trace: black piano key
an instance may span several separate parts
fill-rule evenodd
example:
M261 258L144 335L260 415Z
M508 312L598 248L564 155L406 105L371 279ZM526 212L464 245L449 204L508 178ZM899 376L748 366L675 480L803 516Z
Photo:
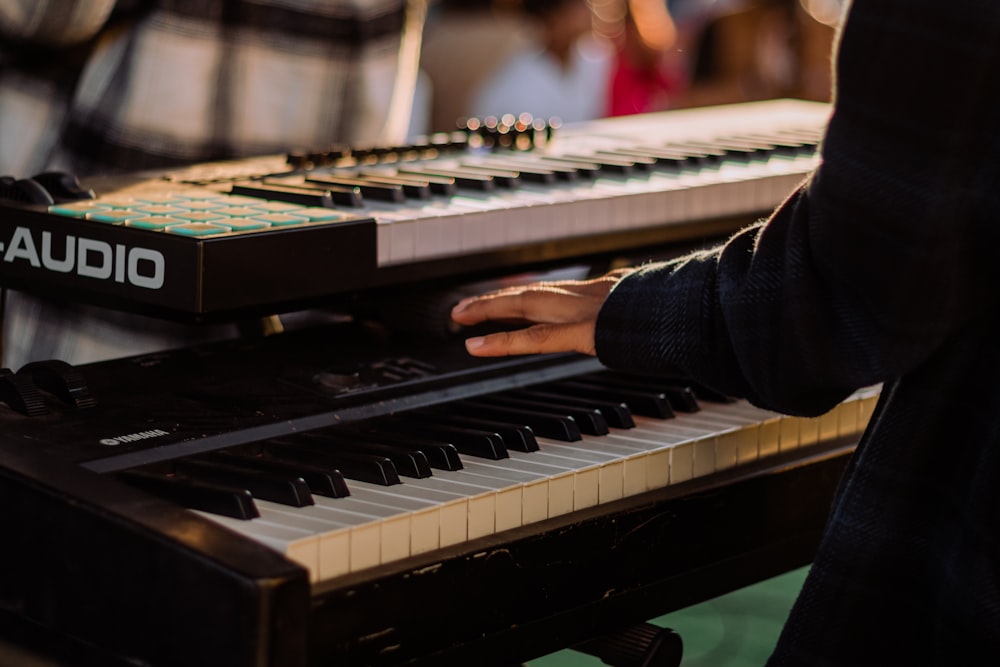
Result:
M523 164L509 164L503 165L498 163L484 164L463 164L464 167L492 169L508 170L508 173L518 176L521 181L544 184L551 184L556 182L556 176L553 171L539 167L534 167Z
M294 153L289 153L286 157L286 162L292 165L296 165L303 166L307 164L313 166L317 166L333 164L345 157L349 152L349 147L345 145L332 144L325 147L317 147L306 149L297 149Z
M489 192L495 190L496 184L492 176L480 174L466 174L459 171L452 171L437 169L431 167L419 168L413 168L399 169L399 174L406 174L421 177L446 177L453 180L456 188Z
M400 182L403 184L410 183L420 187L427 186L432 194L448 196L452 196L456 194L457 190L455 179L450 177L442 176L426 175L420 176L407 174L402 172L394 171L391 176L392 179ZM363 171L359 173L365 177L383 178L382 172L376 171Z
M744 142L738 142L724 139L720 139L715 141L685 141L680 146L689 147L696 151L700 151L712 155L716 155L726 159L736 159L745 160L760 149L751 146Z
M777 149L786 154L797 155L810 155L816 152L820 136L811 130L799 131L792 129L785 131L778 130L772 133L767 133L763 136L776 145Z
M364 197L360 188L356 187L308 183L300 177L269 177L260 182L262 187L266 190L275 189L288 191L291 198L295 192L310 193L327 193L334 206L340 206L358 208L365 205Z
M416 419L409 419L404 415L398 418L381 421L376 426L376 430L438 438L451 442L461 454L494 460L501 460L510 457L501 436L495 433L477 429L428 423L424 423Z
M422 451L415 449L409 449L359 441L354 441L344 445L352 451L375 455L384 456L391 460L400 476L419 479L432 476L432 471L427 457Z
M538 159L547 166L553 165L557 168L561 167L572 169L575 173L577 178L586 179L592 179L599 175L602 166L594 162L581 159L574 159L557 156L543 155Z
M480 174L492 178L497 187L512 189L519 187L522 181L521 175L518 171L496 167L468 164L462 164L455 170L464 175L473 174Z
M540 171L552 175L541 180L546 183L561 181L573 182L578 180L581 176L580 170L571 164L545 163L540 159L534 158L523 158L519 156L514 155L499 158L487 163L495 166L499 166L521 171L525 170Z
M550 157L546 159L567 159L573 161L579 161L590 162L597 165L600 171L604 171L624 175L629 175L642 169L633 160L618 157L618 158L607 155L567 155L556 158Z
M707 144L694 142L671 142L661 147L687 153L698 157L700 161L709 164L716 164L722 161L726 156L726 152Z
M314 500L304 480L299 476L273 472L266 472L243 466L204 460L180 459L172 463L177 474L203 481L245 488L256 498L296 507L301 507L314 504Z
M660 378L610 373L592 374L576 378L581 381L590 382L603 386L612 385L623 388L644 391L660 392L667 396L672 408L678 412L698 412L700 408L693 388L680 382Z
M264 186L256 184L232 184L230 194L249 196L265 200L280 201L299 205L332 208L334 203L331 193L325 190L304 190L275 186Z
M719 403L732 403L738 399L709 387L701 383L680 375L675 377L669 376L647 376L639 374L625 376L636 382L645 381L654 386L658 384L665 387L684 387L698 400L704 400ZM615 378L622 374L608 373Z
M717 145L722 149L728 152L733 151L745 152L751 154L770 155L777 147L776 143L757 138L733 136L728 136L717 140Z
M621 160L627 163L631 163L633 170L642 172L648 171L657 164L657 160L652 157L635 153L629 154L615 150L600 150L595 152L595 158L599 160L613 159L617 160Z
M698 165L702 156L691 152L683 152L666 149L639 147L617 148L616 153L627 157L638 156L654 160L657 166L672 168L678 168L688 166L694 167Z
M294 438L279 438L263 442L264 450L268 456L281 460L320 466L330 466L338 469L348 478L385 486L389 486L402 483L392 460L384 456L338 451L333 447L321 449L304 446Z
M675 412L679 412L692 413L697 412L701 409L694 391L691 387L679 385L673 385L653 383L648 386L655 390L657 389L667 396Z
M726 135L716 140L723 146L730 144L734 144L748 147L765 152L769 152L779 146L774 137L770 137L763 133L749 133L745 134L740 134Z
M363 198L374 200L401 203L405 201L405 194L401 185L393 184L377 183L369 180L329 175L312 175L305 178L305 182L319 185L346 188L359 188Z
M763 133L751 133L744 135L736 135L734 138L738 140L745 140L749 142L757 142L770 146L770 148L766 149L769 154L775 155L785 155L792 156L800 153L805 144L803 141L777 134Z
M376 173L358 173L353 177L370 183L396 186L400 187L405 198L423 200L430 199L434 193L429 182L425 180L409 179L400 178L387 175L380 175Z
M339 427L343 429L350 437L388 446L410 449L416 449L424 453L431 468L449 471L460 470L464 467L460 458L458 450L452 443L429 438L397 433L378 431L371 431L359 428Z
M577 380L567 380L550 384L542 385L545 390L567 391L579 396L589 397L624 402L633 414L662 419L672 418L674 415L672 407L667 396L659 392L637 391L623 388L597 385Z
M582 436L578 425L571 417L534 410L510 407L492 404L488 398L463 401L455 406L456 409L468 414L503 421L528 425L538 436L571 442L581 440Z
M312 494L336 498L349 496L350 492L343 475L339 470L332 468L323 468L301 464L297 464L266 457L263 454L231 451L218 451L208 455L209 459L241 465L267 471L300 476L306 483Z
M270 199L279 199L279 196L270 196L268 192L287 193L282 200L307 205L315 205L310 203L310 195L314 195L329 198L331 204L326 207L339 206L357 208L365 205L364 198L360 188L348 186L340 186L329 184L309 183L300 175L270 176L241 184L249 196L263 196ZM255 189L264 194L254 194ZM296 199L296 193L302 196Z
M423 419L437 423L457 425L497 433L502 439L507 449L516 451L527 452L539 451L539 446L531 428L525 425L514 424L466 416L445 409L445 411L420 411L407 414L411 417Z
M513 407L547 412L572 417L583 434L594 435L605 435L609 433L608 424L603 415L596 409L574 406L549 400L527 399L505 394L496 394L489 397L490 402L500 405L509 405Z
M323 450L334 446L339 450L386 457L392 461L397 471L401 476L415 478L423 478L430 477L432 473L427 457L423 452L415 448L394 447L358 439L352 439L348 434L327 432L314 432L301 435L303 445Z
M737 402L738 398L723 393L701 384L693 383L692 388L696 396L700 399L713 402L722 403L730 403Z
M248 520L259 516L259 512L249 491L245 489L203 482L178 476L137 471L123 471L117 475L126 483L187 508L244 520Z
M605 401L595 398L583 398L573 395L569 392L559 392L539 391L532 389L522 389L510 393L513 395L542 400L554 400L564 403L599 410L610 427L625 429L634 428L635 424L632 414L627 405L622 402Z

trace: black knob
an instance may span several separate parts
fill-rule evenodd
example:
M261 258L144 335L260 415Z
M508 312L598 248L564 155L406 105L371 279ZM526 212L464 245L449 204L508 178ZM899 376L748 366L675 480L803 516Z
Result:
M70 201L96 198L95 192L91 189L83 187L76 176L65 172L57 171L50 171L35 175L31 179L44 188L55 201Z

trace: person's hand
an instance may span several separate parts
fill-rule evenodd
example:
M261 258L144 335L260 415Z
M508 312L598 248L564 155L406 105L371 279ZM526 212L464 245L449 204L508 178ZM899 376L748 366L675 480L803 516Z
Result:
M465 341L467 351L474 356L481 357L574 351L595 356L595 327L598 314L611 289L630 269L621 269L592 280L543 282L507 288L462 300L452 309L451 316L456 323L467 326L489 321L517 321L529 323L526 328L489 334L470 338Z

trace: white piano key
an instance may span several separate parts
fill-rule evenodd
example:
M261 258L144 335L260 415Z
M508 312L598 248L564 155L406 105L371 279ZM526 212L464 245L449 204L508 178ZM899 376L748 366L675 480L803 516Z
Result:
M357 541L359 550L363 545L373 554L376 549L381 550L383 537L380 530L378 537L378 545L374 545L375 531L380 521L358 515L348 517L311 513L302 508L293 508L257 500L256 502L261 513L260 521L275 526L281 525L308 532L316 546L315 565L310 567L313 580L330 578L351 571L352 546L352 535L357 531L360 536ZM364 554L355 557L358 563L370 563L373 559L372 555Z
M699 423L716 430L716 470L721 470L758 459L759 422L747 419L734 419L728 415L722 415L715 413L708 415L699 412L688 416L685 420L687 424Z
M398 262L404 262L413 260L406 249L413 247L412 234L413 236L412 221L394 221L382 215L376 219L376 258L378 266L386 266ZM399 248L398 256L393 256L393 238L399 236L397 243Z
M800 430L799 419L787 416L780 420L779 429L779 452L782 453L797 449L800 445Z
M758 426L758 441L757 448L759 457L764 458L778 453L780 448L780 430L782 415L753 406L748 403L740 401L729 404L718 404L715 409L721 413L735 413L753 420Z
M818 417L792 417L797 420L799 425L799 446L803 447L815 444L819 441L819 433L820 421Z
M697 423L688 423L684 415L677 415L671 422L669 428L661 427L660 420L653 420L639 416L635 418L636 424L635 437L656 437L657 433L662 433L667 437L689 440L692 444L691 452L692 462L692 477L698 477L713 473L716 469L716 432Z
M632 450L621 448L616 452L610 451L616 449L614 443L608 442L596 443L601 436L585 436L584 442L566 443L539 438L539 446L547 452L564 458L569 461L579 462L581 478L574 485L574 509L580 509L622 497L624 486L624 457L633 454ZM589 449L588 444L594 445L594 449Z
M254 499L261 513L260 521L276 524L281 523L306 531L311 531L320 546L319 558L324 562L323 571L343 568L342 564L330 565L342 557L345 544L348 549L348 568L368 567L406 557L410 554L408 545L410 529L408 511L389 508L377 514L365 514L338 508L335 501L344 499L329 499L317 497L317 505L297 508Z
M705 440L705 434L701 432L694 433L686 429L671 431L665 424L659 429L660 420L637 417L637 427L616 433L616 438L642 444L650 448L650 458L646 466L646 485L648 489L660 488L668 484L688 480L694 476L694 459L696 449L704 449L711 448L711 456L706 452L699 457L704 460L712 459L714 465L714 441ZM641 486L640 480L629 480L631 487ZM647 425L644 419L650 419Z
M348 486L351 491L351 495L343 498L327 498L322 496L314 495L315 507L328 510L354 514L372 518L380 518L391 515L397 510L416 510L433 503L431 499L416 498L411 494L403 492L388 494L379 494L376 489L389 489L403 486L383 487L354 480L348 480Z
M463 240L463 246L470 251L502 248L512 244L512 238L520 235L511 224L511 213L506 206L498 206L495 199L490 195L480 195L473 193L462 193L452 198L451 203L456 209L456 215L449 215L450 232Z
M685 481L716 466L719 445L736 432L748 435L761 458L781 452L788 423L815 429L815 437L831 438L861 430L878 394L878 387L855 394L822 417L806 419L779 415L741 401L725 404L702 402L703 409L695 413L679 413L673 420L635 416L636 428L611 430L606 436L585 435L579 442L564 442L539 437L540 452L511 452L510 458L496 461L463 456L467 468L459 471L434 471L432 478L405 479L402 485L384 486L348 481L353 495L347 498L318 497L316 506L296 508L258 500L261 518L245 521L205 515L306 565L313 581L335 577L515 527ZM737 455L737 466L747 462ZM722 470L730 463L722 460Z
M680 443L670 448L669 477L669 483L673 484L687 481L695 477L695 467L694 462L696 454L697 443L693 441L689 441ZM652 479L652 474L650 471L647 476Z
M498 200L504 202L507 208L516 218L516 225L519 230L518 238L528 243L533 244L563 237L567 234L559 222L558 216L553 214L551 197L547 192L543 192L534 186L527 185L512 191L504 191L497 195Z
M745 213L764 214L779 203L819 163L816 155L754 155L746 159L723 159L720 163L687 167L674 171L657 167L625 177L602 172L597 179L547 185L525 183L520 189L474 194L464 190L450 201L437 196L430 202L399 204L371 203L359 212L372 214L378 222L378 265L395 264L597 233L640 228ZM669 122L659 114L628 118L627 124L611 119L564 128L557 139L543 150L441 158L410 163L411 167L443 167L461 171L465 163L528 164L579 153L584 158L595 151L615 151L689 141L711 144L719 134L771 134L792 122L815 128L816 137L826 121L827 110L823 105L789 104L771 103L769 113L745 111L756 106L698 111L705 118L697 122L677 121L685 115L670 111Z
M467 540L474 535L490 534L495 523L496 494L501 485L497 483L490 485L476 480L472 483L458 471L447 473L438 473L430 478L416 479L406 479L402 484L382 488L381 493L389 504L411 500L414 495L421 496L430 491L446 494L452 500L444 501L439 517L439 544L443 546ZM432 520L425 513L424 518L428 521ZM426 540L432 539L425 535Z
M521 512L521 525L527 524L570 511L573 505L573 473L575 468L572 462L562 459L554 459L538 452L528 453L510 451L510 458L499 462L482 462L478 465L488 468L510 467L527 474L538 475L535 479L521 482L522 505ZM546 462L539 462L539 458L544 458Z
M631 430L613 430L606 438L617 444L631 448L632 452L623 457L622 484L622 496L635 495L651 489L660 488L669 484L672 464L672 452L678 443L669 444L659 441L633 439L629 437Z
M235 532L267 546L297 562L308 570L312 581L319 580L319 544L316 536L308 531L285 525L272 523L259 518L244 520L193 510L198 514Z
M852 398L837 406L837 436L843 436L852 435L859 431L860 408L861 402L860 398L850 397Z
M458 539L465 540L467 535L466 518L468 511L468 495L454 491L443 491L410 484L397 485L386 487L349 480L349 485L355 495L362 495L373 502L382 502L394 506L400 502L400 497L419 498L426 500L430 503L426 507L412 511L410 549L412 553L422 553L442 546L442 534L448 542Z

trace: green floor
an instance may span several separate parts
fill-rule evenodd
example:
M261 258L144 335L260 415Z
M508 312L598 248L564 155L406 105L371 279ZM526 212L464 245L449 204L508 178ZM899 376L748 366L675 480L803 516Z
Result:
M680 611L652 620L656 624L672 628L681 635L684 645L683 667L761 667L769 656L792 603L802 584L807 567L792 572ZM569 650L565 650L529 662L527 667L596 667L603 664L599 659ZM0 640L0 667L66 667L66 663L33 657L19 649Z
M718 598L651 620L655 624L671 628L680 634L684 645L683 667L762 667L774 646L781 628L806 575L807 568L802 568ZM566 650L530 662L528 667L586 667L603 665L599 659L572 651Z

